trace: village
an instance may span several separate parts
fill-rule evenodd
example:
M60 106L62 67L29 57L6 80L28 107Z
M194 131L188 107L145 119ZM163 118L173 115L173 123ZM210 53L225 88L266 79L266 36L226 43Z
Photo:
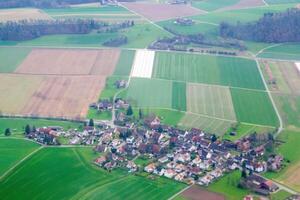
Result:
M279 171L284 164L284 158L273 153L275 142L270 133L261 135L254 133L234 142L227 140L221 140L216 135L207 133L199 129L182 130L174 127L162 124L160 118L154 115L145 116L138 122L132 119L130 111L131 107L128 102L121 99L117 99L114 104L107 100L103 100L95 104L91 104L92 108L104 110L112 110L113 105L117 107L117 116L113 127L103 122L99 123L95 123L92 119L85 123L82 130L72 129L64 131L61 127L49 126L50 127L37 128L26 134L26 137L46 145L60 145L59 138L62 138L69 145L90 145L99 156L92 162L98 166L109 171L119 168L125 169L130 173L135 173L144 172L155 175L165 177L189 184L195 184L206 186L228 173L237 170L241 171L241 180L239 185L261 195L268 195L273 192L279 190L278 186L271 181L264 178L259 174L269 171ZM135 160L141 158L145 160L145 165L136 164Z

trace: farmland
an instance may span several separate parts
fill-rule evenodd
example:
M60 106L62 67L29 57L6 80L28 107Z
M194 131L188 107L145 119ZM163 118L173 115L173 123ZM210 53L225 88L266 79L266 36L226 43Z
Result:
M21 64L17 69L15 73L30 74L39 74L70 75L110 75L113 73L117 60L118 62L119 52L118 50L73 50L51 49L34 49Z
M0 177L10 168L12 167L29 154L35 150L39 147L39 145L31 141L24 140L20 139L16 139L0 138L0 152L1 156L0 171Z
M300 45L297 43L291 43L289 44L283 44L272 47L267 49L258 55L259 57L264 58L273 58L291 60L298 60L300 59L299 55L300 49Z
M18 9L1 9L0 12L0 22L12 21L27 20L40 20L51 19L51 17L49 16L41 10L37 9L29 8L20 8Z
M153 77L157 78L181 81L192 82L197 83L218 84L220 85L237 87L259 89L264 89L264 87L255 62L251 60L239 58L221 57L217 57L205 55L190 54L170 53L158 52L160 53L156 53L153 72Z
M7 178L0 182L1 188L0 194L6 199L19 199L18 193L23 193L22 198L29 198L33 196L37 198L58 199L66 198L83 199L100 199L121 198L126 192L126 197L130 199L134 198L137 193L131 193L126 187L130 186L135 190L139 191L146 199L155 199L155 197L160 195L167 198L184 187L184 185L161 178L151 180L146 177L128 176L123 171L116 171L109 173L91 165L91 161L95 156L90 148L47 148L41 150L32 157L24 162L17 170L10 174ZM120 188L123 188L125 193L119 193ZM40 175L33 175L33 172ZM24 181L29 179L31 181ZM9 192L13 190L15 192Z
M114 72L113 74L119 76L129 76L131 71L131 69L134 59L135 51L129 50L123 50L120 55L119 59Z
M192 6L193 6L200 9L204 10L209 11L217 10L222 8L236 4L239 0L227 0L221 1L221 2L217 0L213 0L209 1L210 0L206 0L204 1L194 1L192 2Z
M139 14L153 21L160 21L174 18L179 17L195 15L203 14L204 12L202 11L186 5L174 5L166 4L146 3L123 3L124 6L130 10Z
M247 90L235 89L231 88L231 93L236 115L238 121L254 124L257 124L271 126L278 126L278 119L271 102L266 92L262 92Z
M0 61L1 59L0 68L0 73L7 73L15 71L15 70L18 66L26 57L30 52L31 48L10 47L5 47L7 48L0 47ZM13 54L15 56L11 57L13 56L9 56Z
M199 196L205 196L205 199L208 200L225 200L224 196L221 195L217 193L211 192L208 191L204 189L197 186L192 186L192 187L180 194L183 198L189 199L193 200L199 198Z

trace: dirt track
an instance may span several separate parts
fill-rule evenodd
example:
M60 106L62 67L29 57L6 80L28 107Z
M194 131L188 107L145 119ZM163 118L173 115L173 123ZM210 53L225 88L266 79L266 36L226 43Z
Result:
M188 16L204 14L205 12L187 5L176 5L166 4L146 3L121 3L130 10L131 10L143 16L148 19L152 20L153 21L160 21L174 18Z
M70 50L60 49L34 49L27 57L17 69L16 73L34 74L51 75L87 75L89 74L94 75L111 75L113 72L119 57L120 51L118 50L82 50L74 49Z
M99 76L46 76L38 88L31 97L22 111L22 114L27 115L31 115L47 117L63 117L76 119L85 117L87 113L90 103L96 101L101 91L105 84L105 77Z

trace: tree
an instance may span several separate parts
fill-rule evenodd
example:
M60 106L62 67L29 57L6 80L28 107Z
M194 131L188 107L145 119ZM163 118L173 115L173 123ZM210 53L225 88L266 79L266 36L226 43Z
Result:
M5 136L10 136L11 134L11 132L9 128L6 128L5 131Z
M142 119L143 118L143 114L141 109L139 109L139 119Z
M217 142L217 137L214 133L211 138L211 142L214 143L216 140Z
M133 111L131 105L130 105L127 110L126 115L129 116L133 115Z
M247 173L245 169L243 169L241 175L242 178L247 178Z
M32 132L36 132L36 127L34 125L32 128Z
M25 134L27 135L31 133L31 129L30 125L27 124L25 127Z
M94 120L92 119L90 119L88 124L90 127L94 127Z

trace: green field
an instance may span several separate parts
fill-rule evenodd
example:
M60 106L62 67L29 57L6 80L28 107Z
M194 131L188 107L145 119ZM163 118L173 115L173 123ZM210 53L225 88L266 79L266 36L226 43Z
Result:
M192 6L202 10L211 11L215 10L229 6L233 5L239 2L239 0L205 0L201 1L197 0L193 0L195 1L192 1Z
M187 35L190 34L197 34L201 33L208 37L215 37L218 35L218 31L219 29L217 25L212 24L208 23L204 23L197 21L193 25L189 26L185 26L177 24L174 23L174 20L170 20L166 21L158 22L158 25L170 29L176 33L179 34Z
M29 154L35 150L38 149L39 145L33 142L21 139L0 138L0 152L1 156L0 169L0 177L8 170L12 167Z
M48 126L60 126L64 128L66 130L72 128L80 128L78 127L82 124L78 123L66 121L52 120L39 119L21 118L0 118L0 137L3 133L4 134L5 129L9 127L13 134L14 133L23 133L26 125L28 124L31 126L39 127Z
M264 58L285 59L283 60L300 60L300 45L297 43L293 44L284 44L270 48L264 51L258 55L259 57Z
M0 73L7 73L14 72L18 65L22 63L22 62L30 52L31 50L31 48L27 48L9 47L0 47L0 61L1 59L0 66Z
M260 89L264 89L264 86L255 63L253 60L248 60L248 59L214 56L191 54L179 53L175 53L157 52L156 55L154 64L153 75L156 78L166 79L189 82L213 84L246 88Z
M14 46L12 45L27 46L38 46L61 47L101 47L104 42L110 39L116 38L120 35L125 35L128 39L128 43L122 47L139 48L144 48L154 41L159 37L170 36L170 33L160 29L157 27L149 23L142 24L137 24L133 27L121 30L118 32L106 33L102 33L92 32L88 34L76 34L54 35L43 36L36 39L25 41L16 42L4 41L0 41L0 45L9 45Z
M300 128L300 96L285 95L275 94L276 93L272 94L273 97L279 110L281 116L284 122L284 126L286 127L293 128L295 127Z
M269 4L275 4L290 3L300 3L300 0L264 0Z
M123 199L125 196L127 200L136 198L137 192L144 197L148 199L154 199L159 195L167 199L175 193L182 189L185 185L161 178L156 178L155 180L151 180L146 177L141 177L129 175L124 171L117 170L110 173L95 166L91 163L95 155L90 148L44 148L27 160L6 178L0 182L0 194L3 199L32 199L33 196L36 199L112 199ZM121 189L124 192L120 193Z
M284 4L282 5L273 5L266 7L261 7L245 9L216 12L211 12L207 14L191 17L193 19L206 22L216 23L218 24L225 21L225 22L234 23L239 22L237 21L244 22L248 22L257 20L262 17L264 13L271 12L280 12L292 7L296 4Z
M233 122L232 121L228 121L222 120L217 119L204 116L191 113L188 113L184 115L184 116L180 121L178 124L179 127L186 128L198 128L212 134L217 134L215 135L221 136L228 131L228 130L231 126Z
M288 192L284 190L279 190L278 192L271 194L271 200L285 200L289 197L293 195Z
M102 7L71 7L67 8L49 9L44 9L44 10L48 15L53 16L61 15L74 14L80 14L84 15L89 14L109 14L113 15L120 14L128 14L132 13L130 12L126 9L122 7L116 6L106 6Z
M241 175L241 173L238 169L237 171L231 172L231 173L226 175L220 179L208 186L208 190L210 190L210 191L222 194L227 198L225 199L234 200L240 200L244 198L249 192L247 190L239 188L238 185Z
M186 111L186 98L187 100L186 93L186 83L182 82L173 82L172 87L172 108L181 111Z
M129 76L130 74L132 65L134 60L135 52L136 51L130 50L122 50L120 57L115 69L114 74L114 75L121 76Z
M245 122L253 124L265 125L270 126L278 126L278 119L268 95L266 92L253 91L249 90L244 90L231 88L231 93L234 106L237 118L237 120L241 122Z
M133 105L143 108L172 108L172 83L171 81L163 80L145 79L141 78L132 78L127 92L126 97Z

